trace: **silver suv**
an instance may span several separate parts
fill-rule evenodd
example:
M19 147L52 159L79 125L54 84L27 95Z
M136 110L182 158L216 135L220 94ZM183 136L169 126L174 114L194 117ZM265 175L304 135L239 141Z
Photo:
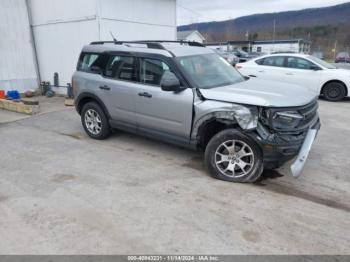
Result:
M118 42L94 42L83 48L73 80L76 108L81 117L83 126L88 135L95 139L106 139L110 134L112 129L119 129L193 149L205 152L205 163L211 175L219 179L232 182L254 182L260 177L264 169L276 169L287 163L295 178L300 175L320 125L317 109L318 109L317 97L304 88L283 83L245 78L224 59L210 49L193 42L146 41L132 42Z

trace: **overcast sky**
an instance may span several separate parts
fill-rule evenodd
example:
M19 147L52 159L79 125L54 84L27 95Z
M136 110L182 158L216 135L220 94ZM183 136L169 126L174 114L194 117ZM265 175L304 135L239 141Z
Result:
M266 13L283 11L296 10L308 8L323 7L349 2L349 0L177 0L178 8L178 25L181 25L200 22L225 20L247 15L259 13Z

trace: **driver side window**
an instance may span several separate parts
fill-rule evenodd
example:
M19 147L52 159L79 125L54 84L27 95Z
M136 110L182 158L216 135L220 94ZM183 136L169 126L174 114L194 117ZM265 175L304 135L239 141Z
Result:
M306 70L310 70L314 64L304 59L296 57L288 57L287 60L287 68L302 69Z
M170 72L171 71L168 65L162 61L161 60L153 59L141 59L140 70L140 82L144 84L147 84L156 86L160 86L162 77L163 77L164 73L168 71Z

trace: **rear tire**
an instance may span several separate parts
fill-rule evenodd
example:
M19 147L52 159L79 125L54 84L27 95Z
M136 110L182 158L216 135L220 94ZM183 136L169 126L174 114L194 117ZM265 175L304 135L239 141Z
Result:
M346 88L344 85L344 84L337 82L331 82L326 85L323 90L323 94L326 100L334 102L343 100L345 98L346 94Z
M263 171L263 155L259 146L251 139L235 129L229 129L221 132L214 136L210 141L205 152L205 163L208 170L213 177L224 181L242 183L252 183L259 179Z
M107 138L111 133L111 129L109 124L108 119L101 106L94 102L89 102L84 105L82 111L81 116L81 120L84 128L87 134L92 138L98 140L103 140Z

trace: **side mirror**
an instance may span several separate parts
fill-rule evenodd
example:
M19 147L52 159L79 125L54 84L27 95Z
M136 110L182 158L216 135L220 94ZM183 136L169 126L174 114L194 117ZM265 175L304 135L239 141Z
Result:
M179 80L174 73L167 71L166 70L161 79L161 88L163 91L170 92L179 92L183 90L183 89Z
M311 65L310 68L310 70L318 71L322 70L319 66L315 65Z

